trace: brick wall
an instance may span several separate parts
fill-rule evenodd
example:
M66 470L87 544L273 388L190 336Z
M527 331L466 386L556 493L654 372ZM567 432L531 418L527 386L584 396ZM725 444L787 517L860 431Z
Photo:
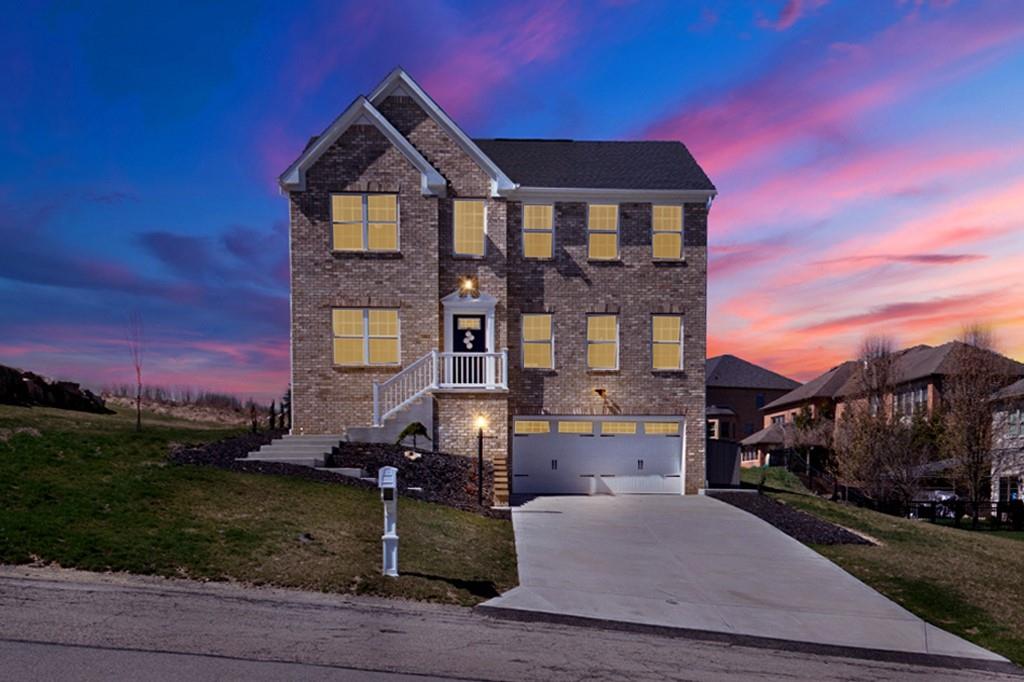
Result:
M437 199L421 195L419 171L373 126L353 126L307 171L307 191L290 193L292 298L294 432L299 433L339 433L349 426L368 426L372 421L372 381L383 380L399 371L399 367L343 368L333 366L331 314L332 307L399 307L402 364L407 364L438 346L438 330L435 317L438 270L437 247ZM395 254L332 253L330 194L342 191L372 191L395 192L399 195L401 253Z
M508 331L510 354L510 416L540 413L543 409L552 414L600 414L604 404L594 390L601 387L624 414L687 416L686 486L689 494L704 486L705 473L705 436L706 240L707 208L702 204L686 204L683 263L654 263L651 257L651 204L623 203L620 207L620 262L588 262L586 203L565 202L555 204L555 243L553 261L525 261L521 255L521 204L512 201L509 205ZM531 312L552 312L555 337L555 370L521 369L519 315ZM586 314L608 311L619 315L620 339L619 370L610 373L588 370L586 360ZM676 313L684 315L684 369L680 371L654 371L651 367L651 314Z
M763 417L757 403L757 394L765 396L762 405L766 405L788 393L788 390L783 390L719 387L708 387L707 392L707 405L730 408L738 415L733 422L735 426L731 438L735 440L741 440L747 436L763 428ZM746 430L749 424L752 430Z

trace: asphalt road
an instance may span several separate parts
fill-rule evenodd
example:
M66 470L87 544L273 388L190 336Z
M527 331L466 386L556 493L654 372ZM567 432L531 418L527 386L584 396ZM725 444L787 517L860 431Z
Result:
M572 626L497 620L466 609L397 601L118 575L104 575L44 568L0 567L0 680L102 680L113 679L176 680L329 680L477 679L482 680L735 680L1021 680L1011 674L925 667Z

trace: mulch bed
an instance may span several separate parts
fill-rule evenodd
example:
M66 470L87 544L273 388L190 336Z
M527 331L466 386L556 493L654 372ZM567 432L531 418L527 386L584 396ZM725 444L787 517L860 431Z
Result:
M716 491L712 493L708 491L710 495L750 513L769 523L788 535L805 544L834 545L839 544L855 544L868 545L873 544L862 537L843 528L791 507L762 494Z
M369 477L376 479L378 468L386 465L398 467L399 494L496 518L510 518L509 510L494 510L487 506L490 495L491 468L489 462L485 462L485 504L483 508L477 505L475 460L467 457L416 450L421 456L413 462L405 457L410 448L384 444L342 443L327 462L328 466L362 468ZM375 483L335 473L298 465L274 462L237 461L283 434L279 430L239 436L201 445L173 445L169 457L172 463L215 467L235 471L286 476L376 490Z

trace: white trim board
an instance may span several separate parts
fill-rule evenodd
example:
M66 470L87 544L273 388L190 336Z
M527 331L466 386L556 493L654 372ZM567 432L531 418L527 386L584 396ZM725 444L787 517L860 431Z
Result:
M364 97L360 96L339 116L330 125L307 150L300 155L278 179L283 192L304 191L306 187L305 173L350 126L358 124L372 124L421 172L421 192L427 196L445 196L447 184L443 177L401 133Z

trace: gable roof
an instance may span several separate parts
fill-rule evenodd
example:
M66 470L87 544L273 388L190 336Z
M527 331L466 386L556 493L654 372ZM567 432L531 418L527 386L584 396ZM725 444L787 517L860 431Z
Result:
M801 386L798 382L732 355L727 354L707 359L706 364L706 383L708 387L765 389L774 390L791 390Z
M370 102L375 106L379 106L389 95L396 94L410 97L435 120L456 143L490 176L492 183L492 194L496 194L502 190L514 188L514 183L504 172L447 114L403 69L397 67L376 87L369 97Z
M498 139L475 139L478 146L506 172L516 184L526 187L545 188L577 188L643 190L685 190L714 191L715 187L685 146L679 141L587 141L540 139Z
M303 152L279 178L280 187L287 191L303 191L305 187L305 173L350 126L358 124L367 124L375 126L421 173L421 192L426 195L444 196L447 188L445 179L422 155L365 97L360 96L318 136L310 140Z
M761 411L770 411L817 398L834 398L852 375L857 363L853 361L846 361L822 374L765 406Z

